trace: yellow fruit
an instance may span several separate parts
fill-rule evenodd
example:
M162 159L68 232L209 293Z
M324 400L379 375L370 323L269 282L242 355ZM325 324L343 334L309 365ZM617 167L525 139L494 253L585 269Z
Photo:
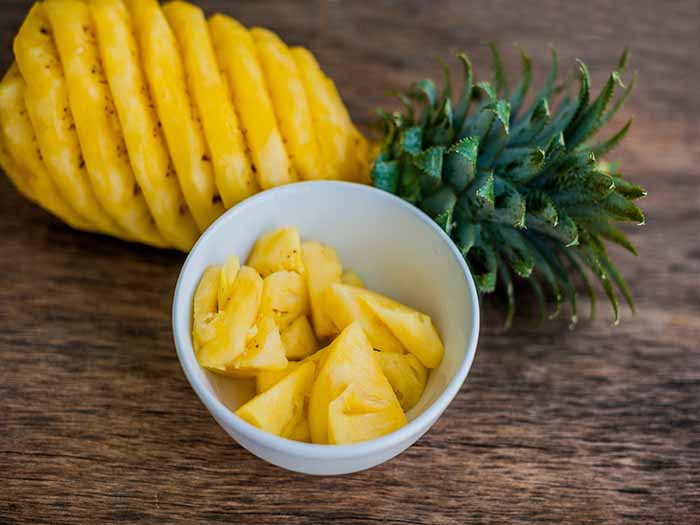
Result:
M315 241L310 241L302 243L301 252L307 281L313 324L317 337L322 338L336 334L337 329L326 312L323 293L332 284L340 281L342 270L342 266L335 251L331 248Z
M401 354L382 352L376 352L375 355L385 376L391 385L404 411L408 411L418 402L425 388L428 374L428 371L413 354Z
M310 110L303 83L295 62L288 48L273 32L260 28L252 28L251 33L254 39L258 58L265 76L279 126L291 163L302 180L311 180L324 178L319 151Z
M261 370L256 375L256 390L258 394L262 393L268 390L292 372L302 364L302 362L288 361L287 365L285 368L278 370Z
M262 279L255 270L244 265L239 271L226 309L219 313L219 318L216 323L216 337L201 348L196 356L201 366L215 372L225 373L229 367L233 368L234 362L237 357L245 352L249 331L257 317L260 306L263 284Z
M175 0L164 5L163 10L178 41L184 61L190 96L197 108L197 113L200 117L214 170L217 186L226 209L234 205L258 191L258 187L234 109L226 81L221 75L208 29L207 22L201 9L191 4Z
M199 231L186 204L169 155L159 120L150 98L140 60L138 48L130 15L122 0L91 0L88 5L95 25L101 60L118 115L134 175L141 189L158 228L168 242L180 250L189 251L199 235Z
M301 242L298 230L292 227L284 228L270 232L258 238L248 259L247 264L256 269L264 278L274 272L285 270L303 273L303 266L301 254Z
M101 206L86 170L74 121L69 106L67 87L60 60L43 3L35 3L29 12L14 41L14 52L17 64L26 83L25 102L47 170L62 194L82 218L93 224L101 231L128 240L128 235L112 221Z
M328 444L350 444L377 438L392 432L405 424L406 420L404 413L386 400L376 396L371 392L364 391L356 383L352 383L328 406Z
M344 114L338 111L336 94L321 70L315 58L307 49L296 47L290 50L301 76L311 110L313 123L322 157L322 168L323 178L332 179L341 179L346 172L348 141L349 136Z
M27 111L25 101L26 85L16 65L13 65L0 83L0 132L9 156L17 166L17 170L24 175L17 179L19 186L26 185L24 191L34 196L37 203L45 209L73 227L89 231L96 229L90 222L84 219L73 209L62 195L49 174L40 155L36 138Z
M268 92L260 65L257 60L254 43L250 34L242 25L232 18L217 14L210 18L209 27L221 67L227 76L233 99L251 154L260 187L266 189L298 180L298 176L291 165L278 128L274 111Z
M357 419L365 427L362 431L362 439L369 439L383 435L401 427L406 421L404 413L389 383L383 374L370 344L359 323L352 323L334 341L327 350L327 355L311 391L309 406L309 420L311 436L314 443L341 443L352 442L358 437L347 428L353 424L343 418L361 415L371 410L375 417ZM331 404L345 392L350 398L346 407L344 400L335 404L332 413L335 426L332 436L329 430ZM346 393L346 389L353 384L352 389Z
M205 344L215 338L216 334L216 328L215 323L218 306L217 298L221 272L221 267L217 266L212 266L205 270L196 290L193 302L193 344L196 352Z
M218 287L218 307L221 311L225 309L233 293L233 286L240 270L240 262L237 256L233 255L228 258L225 264L221 267L220 276Z
M306 314L298 317L287 327L281 333L281 339L288 359L302 359L308 357L318 350L318 342Z
M189 251L199 234L228 208L262 189L302 180L341 179L368 182L371 160L378 151L355 128L334 84L323 73L314 57L304 48L289 49L276 34L262 28L247 29L232 18L216 14L207 21L200 8L179 0L161 5L155 0L45 0L33 5L13 43L17 65L7 74L4 86L13 96L0 101L0 138L4 147L0 164L21 193L75 228L109 234L126 240ZM24 111L19 102L20 80L24 81ZM278 268L303 272L301 265L297 268Z
M342 273L341 282L344 284L360 288L365 288L365 285L361 278L353 271L353 270L349 269Z
M305 411L304 414L299 422L289 434L288 439L302 442L311 443L310 430L307 415Z
M444 352L444 348L439 335L429 316L405 306L382 295L368 290L363 290L360 297L373 313L377 315L408 351L416 356L426 368L436 368L441 362Z
M303 421L305 401L313 383L315 365L311 363L304 363L269 389L253 398L237 410L236 414L244 420L260 429L282 437L290 437L294 434L299 435L298 425Z
M278 271L267 276L264 280L263 293L261 307L261 312L272 315L280 328L284 330L296 319L307 314L309 310L309 302L306 283L304 277L295 272L285 271Z
M265 315L260 318L256 324L257 329L255 336L248 341L244 353L235 359L232 368L233 370L238 371L255 373L261 370L284 370L288 363L278 328L273 318L269 315Z
M106 80L99 54L94 26L87 5L79 0L48 0L44 3L48 20L54 36L66 81L69 101L85 164L97 196L106 212L133 239L164 248L167 243L156 227L140 188L133 174L111 93Z
M175 170L187 203L200 231L206 229L224 210L219 192L215 184L214 175L199 116L188 91L186 74L175 37L156 0L127 0L140 50L142 66L145 72L153 101L164 133Z
M341 330L354 322L359 322L372 344L373 348L387 352L404 353L405 349L401 343L373 311L369 309L365 303L360 300L362 289L339 283L334 283L325 290L324 297L324 306L328 315L336 327Z

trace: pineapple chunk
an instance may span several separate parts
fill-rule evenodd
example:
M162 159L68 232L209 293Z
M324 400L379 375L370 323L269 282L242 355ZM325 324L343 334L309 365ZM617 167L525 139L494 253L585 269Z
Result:
M196 290L193 302L193 343L196 353L205 344L213 339L216 335L216 323L218 307L217 300L217 289L218 291L221 272L221 267L217 266L213 266L206 269L200 281Z
M13 47L18 66L27 85L25 100L27 108L47 170L62 194L83 219L90 221L101 231L125 239L130 238L106 213L99 203L83 161L80 143L75 128L73 117L70 111L66 83L43 3L35 3L25 19L14 41Z
M257 59L253 39L248 31L237 21L224 15L216 14L209 19L209 27L221 67L226 74L236 110L249 148L260 187L266 189L298 180L298 176L291 165L278 128L274 111L262 71Z
M0 130L9 156L14 160L20 172L28 175L19 179L20 185L25 181L27 190L34 198L39 205L73 227L89 231L96 229L90 222L82 218L69 204L60 193L58 188L47 171L39 152L33 128L27 113L25 101L26 84L17 67L14 63L0 83Z
M287 327L281 333L282 342L288 359L302 359L308 357L318 350L318 342L312 328L307 316L303 315L298 317Z
M237 256L233 255L228 258L225 264L221 268L218 289L218 306L219 310L224 310L232 295L233 291L233 286L237 277L240 267L240 262Z
M196 356L201 366L215 372L224 373L229 367L233 368L236 358L245 352L249 331L256 319L259 311L263 286L262 279L255 270L244 265L240 270L233 287L231 297L225 310L219 313L216 325L216 337L201 348Z
M233 106L227 84L220 71L204 14L199 7L179 0L164 5L163 10L178 41L183 57L190 94L201 118L205 136L211 155L217 185L226 208L230 208L259 190L246 149L246 145Z
M88 6L79 0L49 0L44 3L47 15L55 40L65 76L71 112L73 116L84 160L98 199L106 211L129 236L141 242L164 248L169 245L157 228L131 168L121 128L99 55L94 27Z
M346 285L353 286L359 288L365 288L365 285L361 278L351 269L349 269L342 273L341 282Z
M413 354L399 354L383 352L377 352L375 355L385 376L391 385L404 411L411 409L419 400L425 388L428 374L428 370L421 363Z
M346 328L334 341L327 350L327 355L312 389L309 404L309 420L312 442L321 444L333 442L337 443L352 442L356 436L346 428L353 422L343 421L343 416L357 415L358 412L370 412L377 415L373 418L359 418L366 427L362 431L363 439L371 439L388 433L404 425L407 420L391 386L383 374L368 340L359 323L353 323ZM341 396L352 383L354 387L346 394L349 408L342 402L336 403L331 411L331 404ZM330 432L331 413L335 427Z
M373 311L359 299L362 289L338 283L334 283L326 289L324 295L324 304L327 314L340 331L355 321L359 322L370 340L373 348L387 352L404 353L405 349L402 344Z
M256 375L256 389L258 395L268 390L292 372L302 364L302 362L288 361L287 365L285 368L278 370L261 370Z
M324 292L331 284L339 282L342 274L342 266L335 251L331 248L314 241L302 243L301 252L306 274L313 324L317 337L322 338L333 335L338 332L326 310L323 297Z
M351 444L376 438L390 433L404 425L406 421L403 411L395 406L390 406L387 400L375 396L370 392L363 392L357 383L351 383L340 396L331 402L328 408L328 444Z
M308 102L300 75L295 62L287 47L275 33L261 28L253 28L250 32L254 39L258 58L265 76L279 126L287 148L291 162L301 179L308 180L323 178L319 152Z
M298 427L304 419L305 411L305 402L314 380L315 364L308 362L298 367L271 388L253 398L237 410L236 414L244 420L260 429L282 437L288 438L293 435L298 437L300 433Z
M332 179L338 179L342 178L347 160L348 144L348 131L346 119L346 115L338 109L336 95L333 91L314 56L305 48L296 47L291 49L291 54L297 65L304 87L311 112L312 119L322 159L321 178Z
M248 259L247 264L256 269L264 278L274 272L285 270L304 273L301 252L301 242L298 230L292 227L275 230L258 238Z
M294 428L288 437L288 439L307 443L311 443L310 431L307 412L305 410L303 417L299 422Z
M139 58L139 53L129 13L122 0L93 0L88 4L95 25L100 54L121 126L135 178L142 190L150 210L159 229L167 240L180 250L189 251L200 234L186 203L172 165L161 127L146 86L146 82Z
M127 0L141 54L141 61L147 80L178 179L193 217L199 229L203 232L224 210L215 180L197 109L192 103L188 91L184 68L176 39L156 0Z
M263 315L256 324L257 330L255 336L248 341L245 352L234 360L233 370L254 373L260 370L284 370L288 363L278 328L273 318L268 315Z
M439 335L429 316L403 305L380 294L366 290L362 290L360 295L361 301L368 306L371 311L375 313L410 353L414 354L426 368L436 368L441 362L444 352L444 348Z
M306 283L303 276L295 272L285 271L278 271L267 276L264 280L263 294L261 306L261 312L272 315L280 328L284 330L296 319L300 316L305 316L309 310L309 302Z

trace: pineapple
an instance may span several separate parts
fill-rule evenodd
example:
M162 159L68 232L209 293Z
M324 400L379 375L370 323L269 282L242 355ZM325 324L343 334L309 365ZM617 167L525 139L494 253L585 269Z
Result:
M303 315L298 317L288 326L281 332L281 338L288 359L304 359L318 350L318 342L307 316Z
M500 291L507 301L506 324L510 325L515 311L514 280L528 280L544 317L546 296L554 298L553 318L568 300L573 324L578 319L576 280L582 280L591 295L591 316L595 307L595 293L586 273L588 269L600 280L618 321L618 290L634 312L630 290L606 251L604 240L637 252L615 223L626 221L642 224L645 216L633 202L646 192L600 160L624 138L630 122L606 140L595 142L593 137L619 109L634 86L632 81L613 102L627 62L627 51L599 94L592 98L588 70L581 62L579 95L563 97L551 111L560 90L555 88L558 66L555 52L549 78L528 107L524 105L532 80L531 60L523 53L523 73L516 87L510 90L498 50L493 46L494 81L476 83L468 58L460 53L466 79L454 98L449 80L441 94L431 80L417 81L400 99L404 112L379 111L385 134L378 146L368 141L355 127L333 81L324 74L314 56L306 49L286 46L276 34L262 28L247 29L234 19L218 14L206 19L200 8L178 0L161 7L156 0L44 0L32 6L12 45L16 60L0 84L0 164L22 194L75 228L109 234L126 240L189 251L199 234L226 209L261 190L299 180L338 179L369 183L413 203L433 218L456 243L473 272L480 295ZM320 296L311 289L312 322L323 338L337 329L313 307ZM278 270L305 272L298 256L280 268L260 270L264 277Z
M289 227L270 232L258 238L248 259L248 265L254 268L264 277L278 271L294 271L298 273L304 273L303 264L301 256L301 240L297 228Z
M282 437L300 440L307 440L303 428L306 412L305 408L306 400L314 380L315 364L308 362L296 368L274 385L253 398L237 410L236 414L244 420L260 429Z
M309 301L305 278L296 272L280 271L268 275L263 282L263 292L261 304L261 312L272 316L281 329L285 329L300 316L305 316L309 310Z
M330 347L311 391L309 405L309 422L312 441L317 443L344 444L373 438L392 432L406 423L405 415L389 383L381 370L369 341L358 323L353 323L346 328L334 341Z
M425 388L428 375L428 369L422 365L420 361L412 354L400 354L385 352L376 352L375 355L385 376L391 385L404 411L407 411L417 404Z
M332 284L340 281L342 273L342 266L335 251L331 248L315 241L307 241L302 244L301 253L306 274L312 319L315 332L320 339L333 335L338 332L326 310L324 295L325 290Z

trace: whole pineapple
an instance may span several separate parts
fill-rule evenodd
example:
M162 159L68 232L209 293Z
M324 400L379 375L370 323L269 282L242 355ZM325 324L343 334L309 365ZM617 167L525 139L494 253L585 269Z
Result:
M201 232L227 208L263 189L299 180L340 179L368 182L370 145L354 127L332 81L325 76L311 53L302 48L289 48L272 32L257 28L249 30L230 17L215 15L208 20L197 6L176 0L161 7L156 0L48 0L34 4L14 41L15 62L0 84L0 163L21 193L74 227L162 247L189 250Z
M603 239L617 243L634 253L634 248L613 222L645 220L632 201L645 193L598 160L626 134L629 123L609 139L592 145L589 140L620 108L632 85L608 108L626 63L626 53L600 94L591 101L588 71L582 62L578 97L565 97L551 113L557 73L556 54L547 83L528 108L522 107L532 78L530 59L523 53L523 73L519 85L510 93L500 56L494 47L494 82L474 83L471 64L462 54L466 80L453 102L449 78L440 96L431 80L418 81L400 99L406 111L381 114L385 132L379 153L355 128L332 81L323 74L312 54L303 48L289 48L268 29L247 29L230 17L216 14L207 20L199 7L176 0L161 7L156 0L46 0L33 5L14 42L15 62L0 83L0 164L22 194L75 228L109 234L128 240L188 251L205 228L229 207L261 190L300 180L335 179L369 183L396 194L422 208L452 237L471 267L481 295L502 289L509 304L505 323L510 324L514 311L513 276L527 279L544 313L545 288L549 289L558 311L563 300L570 300L573 322L577 316L574 274L584 279L594 306L595 295L583 269L588 266L599 278L618 318L615 284L633 307L629 290L604 250Z
M498 49L492 45L494 67L493 82L474 83L471 64L465 55L458 55L464 67L465 80L456 103L452 102L449 73L447 69L445 87L440 97L432 80L420 80L400 97L406 110L394 113L380 112L386 136L371 173L375 186L398 195L423 209L453 238L471 268L480 294L503 290L507 303L506 325L510 325L515 308L513 275L527 280L539 302L540 316L544 315L545 286L553 297L557 314L564 299L570 301L572 323L577 319L576 291L572 277L579 274L590 293L592 312L595 306L595 293L584 271L585 266L598 277L618 319L618 306L614 284L634 310L632 298L626 283L608 257L602 240L609 240L636 254L634 247L614 223L618 221L644 222L643 214L633 201L646 193L598 160L618 144L629 130L630 121L609 139L591 143L592 136L616 113L633 87L633 81L610 108L609 106L627 63L626 50L600 94L591 101L589 72L580 61L580 89L577 97L564 96L553 113L549 108L556 93L557 57L553 50L553 63L545 85L528 108L522 106L530 86L532 74L530 59L524 52L522 78L516 88L510 92Z

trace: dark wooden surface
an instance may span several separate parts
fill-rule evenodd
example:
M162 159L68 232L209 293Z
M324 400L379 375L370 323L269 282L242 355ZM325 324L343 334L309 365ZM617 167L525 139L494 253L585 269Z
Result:
M700 522L700 154L698 132L700 69L698 62L700 5L696 0L665 2L457 2L207 2L207 7L233 14L248 24L267 25L292 44L308 44L337 83L357 122L369 124L373 106L391 103L386 94L421 76L440 74L436 60L464 47L482 74L488 69L487 41L523 44L535 59L540 79L546 72L549 42L556 46L565 65L584 58L599 87L625 45L632 46L632 68L639 71L639 88L617 122L636 114L633 132L615 156L631 179L645 186L651 195L642 203L648 219L645 228L627 228L642 255L638 259L614 250L638 300L639 314L612 328L604 306L596 322L584 322L572 333L561 320L537 327L522 317L513 331L502 333L496 309L488 308L475 364L464 388L436 426L410 450L379 468L349 476L323 479L292 474L258 460L231 441L207 413L186 382L175 356L170 327L171 297L183 256L73 232L19 197L4 178L0 178L0 522L99 523L126 521L269 523L438 523L551 521L559 523L648 522L689 524ZM0 65L4 71L11 59L11 42L29 2L4 0L0 9ZM513 70L517 53L510 48L505 55Z

